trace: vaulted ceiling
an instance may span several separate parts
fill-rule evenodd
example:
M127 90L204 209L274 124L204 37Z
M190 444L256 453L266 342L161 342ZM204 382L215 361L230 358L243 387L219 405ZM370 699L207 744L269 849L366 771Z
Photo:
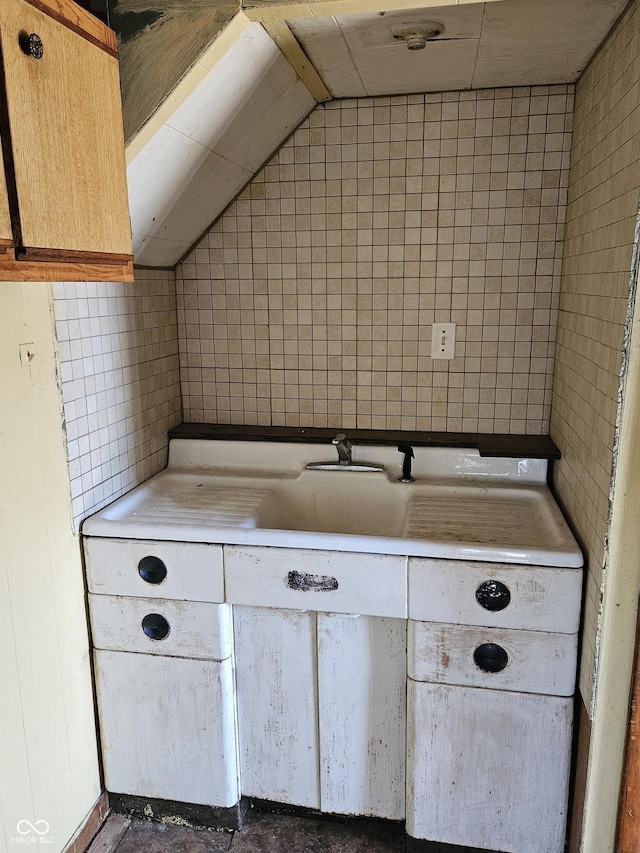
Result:
M131 215L136 263L151 266L174 266L319 101L337 98L574 82L625 7L627 0L453 0L386 0L372 8L371 0L316 0L308 4L263 2L239 11L224 25L129 141L127 152ZM411 50L391 32L419 30L424 22L434 22L440 32L421 49ZM149 97L142 112L136 102L136 87L123 87L125 117L149 111ZM171 77L178 77L176 57L190 54L178 48L185 32L175 29L177 43L172 45ZM144 29L145 51L162 26L152 23ZM123 56L123 81L127 81L127 57L135 54L130 44ZM158 63L158 52L151 49L149 62ZM201 0L199 13L215 3ZM140 74L141 56L135 55L136 67ZM167 43L166 29L157 44ZM149 5L167 0L145 0ZM223 15L218 7L218 26Z

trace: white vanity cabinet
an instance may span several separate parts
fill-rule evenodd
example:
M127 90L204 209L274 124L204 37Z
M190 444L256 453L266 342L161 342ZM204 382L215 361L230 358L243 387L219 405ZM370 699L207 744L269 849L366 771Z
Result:
M84 540L98 710L106 788L110 792L224 808L235 806L239 796L231 608L224 601L222 547L204 544L88 538Z
M226 547L225 552L227 595L234 607L234 617L242 791L244 795L344 814L368 815L399 820L404 819L405 797L406 672L406 557L312 551L294 549ZM351 612L357 605L375 614ZM254 606L259 601L266 601L271 607Z
M580 592L581 572L538 567L533 580L522 566L411 558L409 562L407 833L414 838L512 853L563 853L565 840Z
M113 792L216 806L233 806L241 795L335 813L405 820L412 838L512 853L562 853L565 833L581 572L551 567L476 562L293 548L92 538L84 539L106 787Z
M241 795L338 814L405 820L408 836L441 844L514 853L564 853L577 637L582 591L582 556L547 486L545 459L484 457L470 448L416 447L413 484L398 483L399 458L395 446L363 447L363 459L387 465L387 473L341 469L340 474L306 470L307 462L326 463L326 446L296 441L172 439L167 469L87 520L84 527L100 721L107 789L191 803L235 804Z

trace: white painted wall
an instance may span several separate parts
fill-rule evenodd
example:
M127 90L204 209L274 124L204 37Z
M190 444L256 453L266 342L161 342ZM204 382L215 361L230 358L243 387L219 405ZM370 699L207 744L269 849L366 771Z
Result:
M62 426L60 390L57 382L50 286L38 283L3 283L0 289L0 557L0 851L19 849L12 838L35 836L23 820L46 832L48 853L61 851L89 812L100 791L81 560L78 540L72 530L69 483ZM28 342L34 355L30 366L20 366L19 346Z

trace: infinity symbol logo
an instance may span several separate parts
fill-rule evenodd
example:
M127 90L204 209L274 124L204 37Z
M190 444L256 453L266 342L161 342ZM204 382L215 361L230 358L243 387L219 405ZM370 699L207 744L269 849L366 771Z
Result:
M25 835L31 832L34 832L39 835L46 835L49 831L49 823L45 820L36 821L35 824L31 824L28 820L23 819L18 822L16 829L20 834Z

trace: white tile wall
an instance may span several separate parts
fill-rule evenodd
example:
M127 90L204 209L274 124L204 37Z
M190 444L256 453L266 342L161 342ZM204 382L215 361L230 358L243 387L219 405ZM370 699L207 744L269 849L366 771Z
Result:
M555 483L561 499L571 517L587 555L587 578L580 683L581 693L589 707L592 688L608 528L609 502L622 351L629 296L629 283L636 212L640 193L640 2L633 3L577 83L575 125L558 330L551 433L564 455L556 467Z
M74 518L77 527L84 518L156 473L166 465L168 429L181 421L174 272L161 270L136 270L136 282L129 284L101 283L59 283L54 285L54 307L56 322Z
M558 295L574 90L564 85L336 101L317 107L176 270L183 404L187 421L542 434L548 431ZM430 360L432 322L457 323L456 358L448 362Z

